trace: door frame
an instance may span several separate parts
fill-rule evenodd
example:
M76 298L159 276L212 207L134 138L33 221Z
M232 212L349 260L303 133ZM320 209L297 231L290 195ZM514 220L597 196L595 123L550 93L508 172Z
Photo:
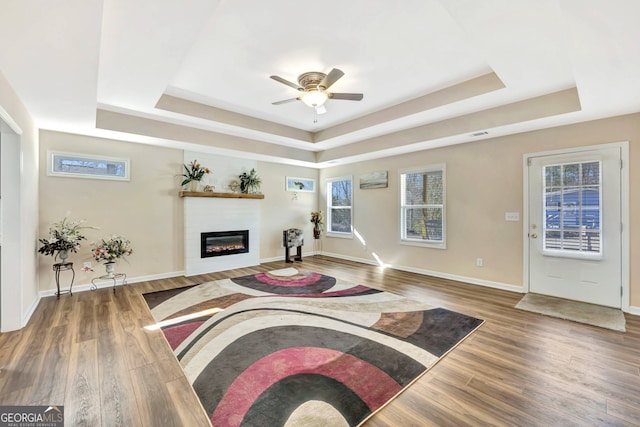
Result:
M523 281L524 293L530 292L530 273L529 229L530 220L529 213L530 208L529 201L530 197L529 190L529 162L531 158L553 155L569 154L608 148L619 148L622 160L620 189L621 193L621 219L622 223L621 244L621 283L622 287L621 304L622 311L629 312L630 308L630 296L629 292L630 272L629 222L630 218L629 207L629 141L619 142L570 148L523 154Z
M24 326L23 312L23 273L22 212L21 189L22 151L21 140L22 130L6 111L0 105L0 149L1 153L0 182L0 196L2 200L0 206L2 211L0 227L2 227L0 236L2 249L0 257L0 332L6 332L19 329Z

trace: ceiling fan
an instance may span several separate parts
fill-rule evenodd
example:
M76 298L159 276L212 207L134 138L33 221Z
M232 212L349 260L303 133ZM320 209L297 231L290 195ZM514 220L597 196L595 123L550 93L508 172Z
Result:
M298 84L289 81L273 74L270 78L302 92L301 96L271 103L274 105L279 105L294 101L301 101L310 107L314 107L318 114L322 114L326 112L324 104L327 99L346 100L359 101L363 99L363 93L337 93L327 92L327 89L343 76L344 72L334 67L328 74L314 71L301 74L298 78Z

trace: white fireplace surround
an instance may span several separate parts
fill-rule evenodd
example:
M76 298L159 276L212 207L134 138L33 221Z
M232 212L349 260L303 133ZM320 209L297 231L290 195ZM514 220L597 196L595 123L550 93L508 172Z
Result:
M203 197L184 197L185 249L185 275L189 276L257 265L260 261L260 235L259 228L261 199L247 199ZM201 258L201 233L205 232L226 231L231 230L249 230L249 253L235 254L217 257Z

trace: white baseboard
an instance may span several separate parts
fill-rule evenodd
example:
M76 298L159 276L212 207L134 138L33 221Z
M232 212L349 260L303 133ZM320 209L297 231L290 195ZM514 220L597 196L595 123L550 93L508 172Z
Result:
M160 274L132 277L131 278L127 277L126 282L128 284L177 277L184 276L184 271L175 271L177 272L160 273ZM87 283L85 284L74 285L72 290L74 293L87 291L91 289L92 283ZM57 289L44 290L39 292L39 298L51 296L55 296ZM97 284L97 288L106 288L113 287L113 281L102 281ZM123 286L119 280L115 286Z
M524 288L521 286L475 278L440 272L429 270L399 265L386 265L383 267L404 271L446 279L477 285L520 293L525 293ZM375 260L352 257L332 253L322 252L322 255L373 265L380 265Z
M628 311L626 311L630 314L636 315L640 316L640 307L630 306Z
M28 323L31 317L35 311L39 304L41 297L39 293L36 298L29 307L25 314L23 316L22 321L21 328L24 328Z

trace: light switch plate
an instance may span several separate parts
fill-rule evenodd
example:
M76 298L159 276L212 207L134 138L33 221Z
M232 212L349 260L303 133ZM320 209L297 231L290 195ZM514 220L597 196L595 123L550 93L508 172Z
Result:
M505 215L505 220L508 221L519 221L519 212L506 212Z

